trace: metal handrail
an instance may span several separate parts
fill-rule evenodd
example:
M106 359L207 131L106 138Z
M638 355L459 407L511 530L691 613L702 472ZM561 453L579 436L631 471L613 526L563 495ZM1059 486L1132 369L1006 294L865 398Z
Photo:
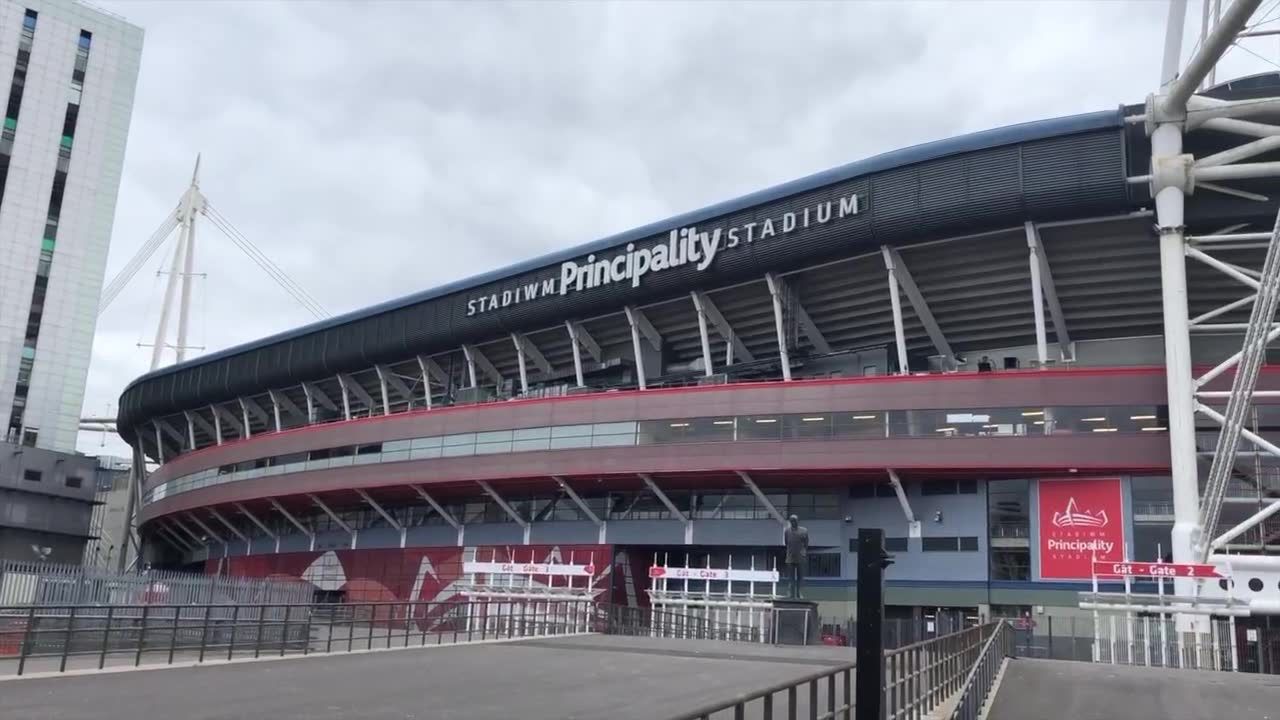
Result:
M999 666L1008 657L1012 656L1012 628L1006 620L1000 620L984 646L978 658L965 680L955 707L950 716L951 720L975 720L993 685ZM992 649L1000 645L999 663L995 659Z
M439 601L391 601L342 603L146 604L48 605L0 606L0 676L9 673L8 661L17 663L12 672L84 670L112 666L229 660L247 657L323 654L591 633L646 636L673 639L759 641L758 629L691 615L619 606L586 598L495 598Z
M973 683L974 669L984 658L984 652L1008 625L1003 621L997 621L909 645L884 653L885 673L884 685L886 717L891 719L918 720ZM814 720L852 719L855 708L853 681L856 663L849 662L703 706L673 717L669 720L710 720L717 713L732 711L734 720L745 717L748 709L758 709L764 719L774 718L776 694L785 693L781 708L785 717L794 718L798 716L801 698L807 698L808 710L804 717ZM825 698L820 693L825 680Z
M720 701L703 706L693 711L676 716L669 720L709 720L714 713L731 709L735 710L735 718L741 717L746 705L756 700L764 700L765 718L772 718L772 697L778 693L788 692L789 708L796 708L798 688L808 683L811 712L810 717L819 720L829 720L835 717L838 710L844 718L851 718L854 707L852 678L857 662L851 662L828 670L819 671L799 678L778 683L765 689L741 694L727 701ZM828 679L828 711L817 715L813 709L817 704L817 681ZM839 706L834 706L834 679L842 673L844 677L845 699Z

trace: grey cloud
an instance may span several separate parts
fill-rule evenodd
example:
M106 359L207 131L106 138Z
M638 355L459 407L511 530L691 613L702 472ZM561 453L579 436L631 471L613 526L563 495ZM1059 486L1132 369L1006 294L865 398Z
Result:
M122 266L179 198L196 152L204 152L202 187L213 204L335 313L359 308L888 150L985 128L1140 101L1154 84L1166 5L1154 2L704 3L120 2L108 6L147 28L147 37L108 274ZM199 232L198 270L210 274L197 296L195 337L213 350L302 324L310 318L205 222ZM97 415L147 365L149 353L134 346L154 332L155 260L101 320L84 411ZM86 437L83 449L97 451L98 438Z

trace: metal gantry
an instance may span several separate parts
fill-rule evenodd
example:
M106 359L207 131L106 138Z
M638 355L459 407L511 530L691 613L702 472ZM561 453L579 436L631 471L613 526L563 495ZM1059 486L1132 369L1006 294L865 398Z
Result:
M1212 553L1229 538L1215 537L1226 489L1236 464L1240 437L1280 457L1280 449L1243 428L1267 345L1280 335L1273 322L1280 291L1280 217L1270 233L1237 233L1241 226L1195 237L1186 233L1186 204L1197 189L1259 202L1268 198L1217 183L1224 181L1280 176L1280 163L1242 161L1277 148L1280 126L1256 121L1280 116L1280 97L1229 101L1194 95L1197 88L1211 86L1215 64L1245 31L1261 0L1236 0L1211 27L1205 2L1200 42L1185 67L1179 68L1187 0L1171 0L1159 90L1148 98L1144 113L1127 120L1143 123L1151 139L1151 174L1131 180L1148 184L1154 201L1159 235L1174 515L1173 562L1231 562ZM1193 318L1188 311L1187 261L1188 257L1220 272L1249 289L1246 296ZM1244 348L1197 378L1192 367L1190 332L1207 329L1244 333ZM1251 139L1237 147L1198 159L1183 150L1183 135L1203 128ZM1205 612L1195 613L1195 600L1205 589L1203 581L1183 578L1175 581L1175 596L1191 605L1180 605L1178 629L1204 631ZM1197 412L1221 426L1202 496L1195 432ZM1267 257L1261 272L1243 268L1210 254L1215 248L1236 247L1240 242L1266 243ZM1209 324L1212 319L1253 304L1248 324ZM1235 371L1230 391L1207 391L1204 386L1231 368ZM1280 572L1280 557L1259 557L1256 564L1272 573ZM1228 533L1236 535L1263 521L1269 514L1260 512ZM1227 400L1224 413L1209 407L1209 401Z

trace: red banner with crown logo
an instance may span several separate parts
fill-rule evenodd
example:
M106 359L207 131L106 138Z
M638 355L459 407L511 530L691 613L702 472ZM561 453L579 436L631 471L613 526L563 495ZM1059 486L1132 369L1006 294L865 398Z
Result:
M1088 479L1044 479L1038 483L1040 577L1046 579L1090 579L1092 561L1119 561L1124 559L1125 545L1125 520L1123 508L1123 487L1119 478L1092 478Z

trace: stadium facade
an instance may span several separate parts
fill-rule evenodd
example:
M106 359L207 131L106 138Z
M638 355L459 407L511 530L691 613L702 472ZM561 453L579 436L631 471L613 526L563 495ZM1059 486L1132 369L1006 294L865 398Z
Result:
M883 527L896 560L888 572L888 603L901 611L1027 612L1036 607L1075 605L1093 558L1152 560L1169 553L1172 510L1159 247L1148 188L1128 179L1148 172L1150 141L1128 107L987 131L890 152L584 245L156 371L131 383L122 395L117 426L136 456L160 465L137 485L139 529L150 562L241 574L296 576L346 599L430 599L448 596L464 558L588 558L617 600L644 603L648 567L656 558L699 565L768 566L778 557L784 517L798 514L811 537L808 594L836 613L853 600L852 542L861 527ZM1188 228L1271 227L1276 203L1219 193L1187 203ZM1224 508L1224 527L1280 494L1276 469L1260 458L1255 467L1241 468ZM1211 366L1239 348L1245 306L1218 315L1220 330L1193 336L1193 363ZM1209 268L1188 265L1190 314L1208 313L1240 295ZM1276 93L1277 78L1265 76L1215 88L1209 95L1234 99ZM1245 553L1275 549L1280 528L1274 521L1231 546ZM1210 133L1187 137L1187 152L1208 155L1228 145ZM1263 251L1254 246L1223 250L1240 266L1257 266ZM1274 419L1261 398L1249 426L1265 437ZM1273 181L1248 180L1240 188L1274 194ZM1280 373L1263 372L1259 387L1280 391ZM1205 424L1198 434L1211 455L1217 427Z

